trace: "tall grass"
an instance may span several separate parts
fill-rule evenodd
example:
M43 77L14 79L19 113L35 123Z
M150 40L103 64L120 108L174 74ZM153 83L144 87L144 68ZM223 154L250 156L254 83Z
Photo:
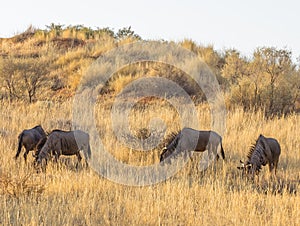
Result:
M62 157L58 165L50 162L45 173L36 173L31 163L34 159L30 156L26 165L21 155L17 162L13 159L17 146L17 136L24 129L40 124L48 131L55 128L69 129L67 121L72 119L72 101L59 103L47 101L30 104L19 102L11 104L1 101L0 122L0 187L0 222L4 225L101 225L105 224L122 225L266 225L299 225L300 213L299 183L300 179L299 150L300 141L298 136L300 116L296 114L271 120L264 118L263 112L245 112L239 108L227 113L227 125L223 140L226 157L226 162L219 161L216 166L216 170L210 168L203 173L198 170L199 155L195 154L192 161L170 179L155 185L142 187L131 187L115 183L95 173L92 169L76 168L76 157ZM281 144L282 152L280 157L277 181L269 180L267 167L263 168L259 184L255 184L244 180L236 168L240 159L244 159L250 146L260 134L277 138ZM158 162L160 150L156 149L148 152L133 151L118 142L111 130L110 107L100 101L95 108L97 127L104 143L118 160L131 165L150 165ZM178 115L172 107L159 100L153 100L133 109L129 118L133 134L138 134L142 129L146 129L151 118L158 117L164 120L167 126L167 133L178 130L180 126ZM208 106L197 106L200 129L210 129L210 112ZM6 190L4 184L9 184Z

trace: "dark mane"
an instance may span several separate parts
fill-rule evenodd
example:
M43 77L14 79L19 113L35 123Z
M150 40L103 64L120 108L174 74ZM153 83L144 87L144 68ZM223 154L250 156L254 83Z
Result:
M42 140L41 138L36 147L39 151L41 149L46 142L47 141L47 137L43 137Z
M37 125L31 129L35 129L42 126L40 125Z
M167 146L173 141L180 131L175 131L177 132L172 132L172 133L168 135L164 142L165 146ZM178 139L175 144L175 147L177 145L178 141Z
M250 160L252 155L255 150L256 144L252 144L250 147L249 151L247 155L248 160Z
M260 137L254 142L256 143L253 143L250 147L249 151L247 155L248 160L250 160L254 151L255 151L256 146L258 143L260 139Z
M53 130L49 133L56 132L60 132L69 133L71 131L66 131L58 129L55 129Z

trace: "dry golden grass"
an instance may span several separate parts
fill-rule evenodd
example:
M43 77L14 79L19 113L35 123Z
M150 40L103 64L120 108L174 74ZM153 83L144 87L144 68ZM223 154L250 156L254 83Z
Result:
M300 215L299 183L300 179L299 150L299 125L300 115L295 115L271 120L265 119L262 112L246 113L239 109L227 113L227 128L223 140L226 157L226 162L218 161L215 172L212 168L202 173L197 170L197 156L183 169L167 181L155 185L142 187L131 187L112 182L100 176L92 170L83 168L75 169L76 158L70 157L62 157L59 166L49 163L46 173L37 174L31 164L33 160L30 153L27 165L21 157L16 162L13 158L17 147L17 136L24 129L40 124L48 131L55 128L67 129L67 120L72 120L72 101L62 103L52 102L40 102L33 104L18 103L10 104L1 101L0 122L0 187L0 221L2 225L190 225L300 225ZM260 182L256 185L242 179L236 167L239 163L239 159L245 158L249 146L257 138L260 133L277 138L281 144L282 152L279 162L278 181L269 181L267 167L263 168ZM157 163L159 150L145 153L131 151L117 142L111 131L109 107L103 109L103 102L99 101L99 105L96 109L97 125L104 142L117 159L132 165L147 165ZM150 103L141 108L134 108L130 117L132 129L136 135L142 129L147 128L149 121L152 117L163 118L168 127L167 133L179 129L178 115L171 106L157 100ZM210 129L210 112L206 106L197 106L200 129Z

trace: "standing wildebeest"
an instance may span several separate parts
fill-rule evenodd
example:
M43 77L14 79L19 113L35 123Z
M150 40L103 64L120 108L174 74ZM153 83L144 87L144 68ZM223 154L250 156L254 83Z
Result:
M46 159L50 153L55 154L55 160L57 161L60 155L76 155L78 159L77 167L82 158L79 151L83 151L84 156L86 161L91 157L91 151L89 141L89 135L81 130L70 131L54 130L48 135L48 138L42 140L40 144L36 154L36 160L39 165L45 157Z
M28 152L35 149L39 141L45 137L46 137L46 134L42 127L39 125L27 130L24 130L19 134L18 139L18 148L17 152L15 156L15 159L17 159L21 151L22 147L23 145L26 149L24 155L25 162L27 159Z
M255 145L252 145L249 152L247 156L248 159L245 164L244 162L240 160L240 161L242 165L237 169L241 169L246 174L250 174L253 180L256 173L257 176L261 170L261 166L265 166L267 163L269 166L269 171L271 174L274 168L275 168L274 172L274 176L276 176L276 172L281 151L280 145L279 144L277 140L273 138L267 138L262 135L260 135L256 141Z
M218 151L219 147L223 160L225 157L224 150L222 146L222 139L220 135L213 131L200 131L189 128L183 128L168 145L164 150L160 158L160 162L164 161L166 158L170 156L173 152L178 153L189 151L203 152L208 149L209 155L214 154L219 159Z

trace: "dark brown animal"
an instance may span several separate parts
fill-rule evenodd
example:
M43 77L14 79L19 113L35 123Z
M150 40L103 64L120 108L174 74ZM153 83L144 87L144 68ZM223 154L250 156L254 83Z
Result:
M83 151L84 156L87 164L88 159L90 159L91 155L91 151L89 141L89 135L81 130L70 131L54 130L48 135L48 138L44 139L39 143L36 155L36 161L39 166L43 159L47 159L51 152L55 157L56 162L60 155L76 155L78 159L77 167L82 158L79 151Z
M224 150L222 146L222 139L220 135L213 131L200 131L189 128L183 128L165 148L160 158L160 163L166 159L173 154L177 154L183 152L189 152L194 151L199 152L203 152L208 149L209 154L214 154L218 160L219 156L218 151L220 148L220 152L223 159L225 159L225 155Z
M269 172L272 173L274 168L274 176L276 176L276 173L278 165L279 158L281 151L280 145L276 139L264 137L263 135L260 135L256 141L257 142L253 145L252 145L248 154L246 163L240 160L241 164L241 166L237 167L238 169L243 170L244 174L249 175L250 175L253 180L256 173L257 176L261 170L261 166L269 165Z
M24 145L25 150L24 157L26 163L27 159L27 156L29 152L35 149L39 141L45 137L46 137L46 134L42 127L39 125L27 130L24 130L19 134L18 139L18 148L15 157L16 160L20 154L22 148Z

